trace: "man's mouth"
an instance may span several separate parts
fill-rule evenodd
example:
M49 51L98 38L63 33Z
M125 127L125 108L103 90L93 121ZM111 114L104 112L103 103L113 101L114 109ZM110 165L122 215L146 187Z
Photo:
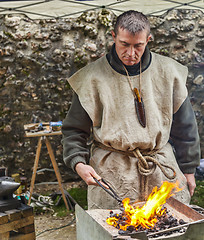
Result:
M136 61L138 59L129 57L124 57L124 60L129 61Z
M136 61L136 59L129 58L125 58L124 60L129 61Z

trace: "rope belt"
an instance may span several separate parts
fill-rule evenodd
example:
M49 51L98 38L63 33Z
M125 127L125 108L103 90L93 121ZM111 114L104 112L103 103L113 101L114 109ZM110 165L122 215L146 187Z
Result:
M159 162L155 157L155 156L158 152L158 150L148 151L137 148L131 151L124 151L112 148L105 145L99 142L94 141L93 146L94 147L95 146L100 148L104 150L115 152L131 157L135 157L138 159L137 163L138 171L141 177L140 180L140 189L144 199L140 199L142 200L147 199L148 195L148 176L152 175L154 172L157 166L159 167L162 172L165 176L167 179L171 180L175 179L176 175L176 173L173 167L167 165ZM165 170L165 168L166 168L170 169L173 173L173 175L169 175Z

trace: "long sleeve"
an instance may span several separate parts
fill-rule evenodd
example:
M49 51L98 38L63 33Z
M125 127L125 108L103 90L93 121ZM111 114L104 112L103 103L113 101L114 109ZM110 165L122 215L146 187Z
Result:
M87 144L87 140L90 136L92 124L92 122L87 113L81 105L77 95L75 93L72 100L72 104L63 122L62 130L63 138L62 136L63 152L63 159L65 163L68 167L71 167L73 171L75 171L75 167L77 163L81 162L85 164L88 163L89 159L89 147Z
M173 121L170 135L173 146L175 150L175 153L178 164L180 168L183 173L195 173L196 168L199 164L200 160L200 144L197 126L195 116L189 99L188 96L182 105L179 109L174 115L173 117Z

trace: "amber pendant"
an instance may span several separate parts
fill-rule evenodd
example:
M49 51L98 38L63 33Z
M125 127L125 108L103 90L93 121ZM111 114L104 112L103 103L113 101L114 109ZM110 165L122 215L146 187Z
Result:
M140 124L145 128L146 126L146 121L145 110L143 101L139 94L139 92L137 88L134 88L135 96L134 100L135 104L136 113Z

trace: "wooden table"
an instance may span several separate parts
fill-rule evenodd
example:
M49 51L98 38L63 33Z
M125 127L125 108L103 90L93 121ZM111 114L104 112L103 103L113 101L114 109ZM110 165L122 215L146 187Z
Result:
M24 204L20 204L22 205L16 209L12 209L2 212L0 212L0 239L3 240L9 240L13 239L18 240L35 240L36 238L35 232L34 219L33 208Z
M46 130L39 131L35 131L36 127L39 126L39 123L30 124L24 125L25 135L25 137L37 137L39 138L37 146L36 154L34 164L33 170L30 187L30 195L28 203L30 205L33 192L36 175L42 145L42 141L45 140L45 143L47 147L48 153L50 157L55 173L64 202L67 209L69 212L69 207L67 201L62 184L62 180L60 172L54 155L52 147L50 143L49 138L51 136L61 135L62 134L61 130L57 131L51 131L49 125L49 123L45 122L46 123L42 123L42 124L45 129Z

